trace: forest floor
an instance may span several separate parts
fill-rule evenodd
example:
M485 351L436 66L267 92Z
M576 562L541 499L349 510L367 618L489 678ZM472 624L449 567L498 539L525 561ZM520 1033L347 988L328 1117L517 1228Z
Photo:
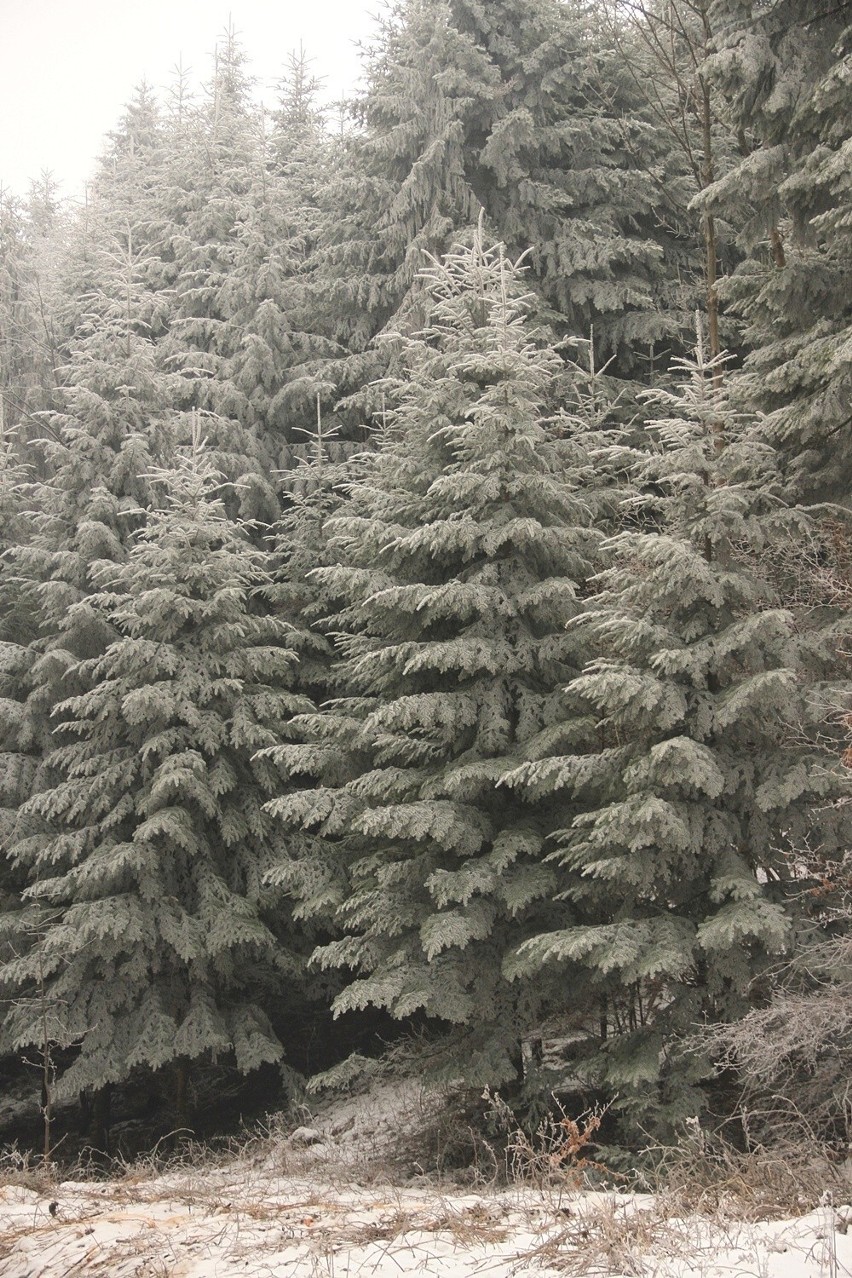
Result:
M225 1157L190 1148L165 1170L153 1161L132 1164L110 1180L51 1180L9 1165L0 1190L0 1278L237 1278L400 1278L413 1273L461 1278L508 1278L594 1275L669 1278L852 1278L852 1206L801 1199L794 1212L729 1193L693 1198L687 1209L683 1195L581 1190L569 1174L542 1175L542 1164L509 1186L486 1183L483 1166L476 1189L421 1175L401 1181L394 1175L404 1151L412 1152L424 1124L434 1131L437 1111L410 1087L398 1083L329 1105L301 1127L268 1131Z

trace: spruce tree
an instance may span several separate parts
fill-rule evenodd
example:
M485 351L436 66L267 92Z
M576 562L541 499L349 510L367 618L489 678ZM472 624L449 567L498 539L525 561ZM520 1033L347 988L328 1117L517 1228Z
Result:
M174 265L175 315L160 357L176 373L175 402L205 414L207 432L219 467L233 482L232 506L245 517L269 526L280 512L272 474L287 463L287 449L314 417L317 390L331 398L323 378L323 361L339 351L335 343L320 333L312 260L317 238L319 192L326 178L328 144L305 58L294 60L280 88L280 103L271 120L253 104L246 56L232 27L217 46L214 72L203 103L194 107L181 92L171 118L167 194Z
M304 442L289 449L290 466L281 473L282 515L269 538L276 584L274 595L276 610L294 626L290 641L300 658L295 674L298 688L315 700L324 700L330 693L333 683L330 667L332 650L329 636L323 632L322 619L333 607L326 590L315 578L315 570L335 562L335 554L329 543L329 523L344 504L349 486L372 464L374 449L359 450L357 445L339 441L337 427L323 424L320 395L317 396L317 424L313 432L305 432Z
M389 368L393 348L374 341L390 325L407 322L414 328L422 321L420 272L429 255L447 251L462 228L475 222L480 208L466 175L464 154L465 116L473 94L487 93L494 76L482 52L452 25L446 0L403 0L383 19L377 44L369 50L365 65L366 89L353 105L358 125L339 140L331 177L321 199L322 219L316 269L326 335L338 343L345 353L327 363L325 381L337 390L342 423L351 435L367 416L380 413L380 393L374 385Z
M326 401L333 399L333 390L322 378L324 360L340 352L337 346L319 333L315 255L320 223L319 195L328 178L330 147L322 114L315 102L319 84L309 76L306 57L292 55L286 76L279 87L280 102L269 135L261 138L252 163L244 196L235 206L234 253L215 302L225 329L217 341L222 355L214 379L223 410L230 399L229 412L253 430L266 453L280 466L286 463L288 446L297 441L314 416L317 393Z
M586 701L600 733L597 746L532 762L506 780L545 796L564 795L571 820L555 833L550 864L559 868L560 926L522 944L506 967L510 975L558 979L597 994L599 1025L588 1024L589 1077L620 1093L621 1101L665 1122L694 1111L700 1101L686 1083L708 1065L694 1062L673 1073L669 1056L672 1038L705 1017L724 1021L746 1011L754 978L792 939L790 854L813 839L832 857L843 845L842 816L826 802L845 784L825 723L819 680L827 678L834 655L830 635L804 633L775 591L765 562L775 542L804 534L806 519L783 505L775 457L731 406L722 360L708 360L700 346L693 361L679 361L679 385L647 393L651 415L645 445L633 458L634 495L626 503L627 528L610 542L615 562L597 579L597 592L576 624L598 654L569 690Z
M701 195L730 170L738 155L738 139L728 120L720 118L720 105L712 89L707 57L714 49L713 0L619 0L603 7L608 39L614 44L621 73L629 78L643 113L655 126L655 135L670 153L665 166L655 175L659 188L656 204L658 224L653 237L664 247L665 258L677 270L676 309L682 313L681 353L691 331L695 306L701 304L706 313L708 354L714 358L724 345L732 350L739 341L739 327L722 310L718 286L719 275L733 269L738 260L732 227L706 204Z
M107 190L96 185L75 229L68 256L67 281L82 291L64 303L66 335L57 371L56 408L45 416L39 446L40 460L30 496L34 513L30 538L15 551L19 574L25 582L42 629L32 648L32 668L38 691L30 708L48 715L62 692L56 687L65 670L79 658L91 656L109 639L101 616L89 611L86 600L93 587L88 573L91 562L109 556L120 562L128 536L137 524L149 492L144 474L160 448L171 383L157 361L156 346L165 322L161 259L144 194L154 160L142 146L129 147L114 164L105 162Z
M231 506L245 518L271 524L279 511L271 474L277 461L268 446L255 404L262 407L274 378L275 314L267 324L266 295L275 278L275 248L266 230L275 202L263 193L267 159L263 115L251 100L251 82L245 53L231 25L215 48L214 71L201 104L187 103L181 96L169 122L163 193L175 304L169 329L157 353L162 366L173 374L173 405L185 412L202 412L215 464L232 484Z
M444 1069L477 1085L517 1077L523 1031L544 1013L534 981L513 986L500 975L501 958L550 910L556 872L542 860L545 840L556 819L549 798L540 803L499 785L500 777L550 740L569 738L574 730L562 689L580 665L576 635L565 633L595 549L589 507L594 487L581 444L545 416L560 361L541 332L528 325L531 296L518 297L520 268L476 238L473 249L458 249L424 274L432 305L428 328L401 344L402 373L387 438L344 509L327 524L335 562L313 574L338 609L328 621L340 658L336 675L341 694L290 727L296 739L269 752L288 774L292 790L268 805L289 834L290 854L270 877L296 897L298 912L342 934L316 950L315 963L354 973L335 1004L337 1012L377 1005L400 1019L423 1013L452 1027Z
M672 176L665 163L668 147L653 124L618 53L614 55L595 5L582 0L450 0L450 22L485 54L490 74L471 87L465 118L465 174L497 232L514 254L530 248L533 277L560 330L574 335L594 333L603 357L617 355L621 374L634 367L637 354L676 336L683 317L672 313L673 266L663 261L659 206L664 203L661 190Z
M271 822L260 806L271 791L269 764L251 761L252 753L275 742L295 706L288 689L293 655L283 644L286 624L269 617L257 601L270 584L261 553L252 548L245 529L231 521L221 498L223 478L212 469L197 436L175 465L148 475L159 497L124 561L103 559L89 569L97 590L87 603L116 637L102 653L81 662L78 678L85 690L61 703L53 714L60 743L52 755L54 783L30 798L22 813L43 827L18 841L13 855L28 877L27 908L11 922L37 936L27 952L3 966L2 981L12 997L42 979L52 1016L61 1020L64 1040L80 1047L60 1083L64 1093L125 1079L136 1065L153 1069L219 1055L231 1056L243 1073L280 1056L282 1049L257 998L264 981L295 975L269 926L262 878L277 847ZM4 1042L15 1050L40 1041L38 1007L13 1001L5 1021Z
M33 466L26 500L30 514L26 534L9 547L6 571L15 582L28 622L17 690L24 711L26 752L37 764L20 799L51 784L52 755L57 743L49 718L58 700L81 691L79 660L101 653L114 635L103 614L89 606L89 596L97 589L89 573L94 561L110 557L120 563L150 490L144 475L158 449L170 390L156 360L155 347L164 325L163 279L158 227L153 213L159 157L156 117L149 95L143 88L131 104L121 128L114 133L96 179L58 258L56 291L57 343L53 410L41 414L38 435L30 444ZM23 815L6 830L5 852L11 856L18 839L33 836L37 818Z
M31 689L29 645L37 628L37 618L14 569L13 554L15 548L28 540L30 534L26 495L30 471L19 460L13 430L6 430L0 437L0 723L0 847L4 852L9 846L16 823L18 805L31 793L38 755L25 703ZM20 885L4 856L0 882L3 910L15 907Z
M830 0L784 0L768 6L739 0L715 0L712 9L716 49L706 65L723 111L739 137L740 161L706 193L707 207L723 214L738 232L746 258L725 284L725 295L745 320L745 336L752 350L739 385L745 404L766 414L765 433L780 453L792 497L800 501L847 500L852 478L852 433L848 408L850 388L850 189L847 170L850 141L850 28L847 8Z
M0 398L0 430L15 429L18 451L24 453L29 440L43 433L38 414L54 406L53 402L59 353L57 273L52 265L61 254L61 241L66 228L66 218L50 175L46 173L38 183L33 183L27 200L21 200L0 189Z
M681 282L684 251L660 225L666 220L664 191L669 180L666 140L643 114L643 104L627 74L607 52L588 7L543 0L481 4L478 0L411 0L394 8L366 65L367 89L356 106L361 126L343 145L339 173L329 183L323 201L326 227L318 249L317 278L325 310L325 329L348 353L327 365L327 379L343 400L343 418L351 428L380 409L369 384L392 366L393 347L376 340L387 327L420 323L418 274L426 253L440 254L483 209L513 255L530 249L531 279L541 299L542 314L561 333L588 335L592 327L603 358L617 354L619 374L633 373L648 350L679 335L686 313Z

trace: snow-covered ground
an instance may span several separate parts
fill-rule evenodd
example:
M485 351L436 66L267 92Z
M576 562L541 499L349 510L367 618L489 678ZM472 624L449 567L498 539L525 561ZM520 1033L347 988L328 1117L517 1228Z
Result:
M677 1216L663 1198L616 1192L580 1192L559 1184L468 1191L419 1180L395 1187L374 1174L387 1164L388 1142L405 1140L413 1095L400 1085L330 1107L311 1127L253 1143L235 1157L213 1164L200 1158L163 1173L136 1168L110 1182L9 1183L0 1189L0 1278L82 1278L86 1275L134 1278L402 1278L409 1273L453 1278L520 1278L524 1275L656 1276L667 1278L852 1278L852 1207L820 1204L794 1220L742 1221L733 1209L713 1216Z

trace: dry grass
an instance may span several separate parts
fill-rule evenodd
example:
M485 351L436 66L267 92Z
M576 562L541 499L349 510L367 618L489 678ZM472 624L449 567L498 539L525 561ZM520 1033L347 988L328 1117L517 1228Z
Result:
M160 1278L162 1259L190 1245L234 1258L252 1255L271 1243L298 1251L305 1275L332 1276L346 1254L374 1249L407 1262L415 1256L497 1247L513 1256L516 1272L546 1266L566 1275L651 1275L711 1267L719 1248L756 1247L760 1223L815 1209L827 1188L842 1202L852 1187L815 1147L741 1150L693 1125L676 1148L657 1150L657 1172L647 1194L586 1190L590 1182L616 1183L594 1157L594 1144L602 1115L595 1111L575 1118L555 1107L533 1132L523 1132L510 1108L491 1093L486 1098L492 1139L459 1123L458 1097L407 1116L413 1121L370 1147L353 1142L350 1122L325 1115L329 1144L307 1148L292 1142L286 1121L270 1121L264 1129L213 1150L186 1141L178 1150L164 1148L130 1164L117 1164L111 1182L99 1181L85 1165L75 1169L75 1183L59 1184L52 1172L11 1151L0 1165L0 1180L28 1206L0 1236L0 1260L36 1235L46 1254L71 1232L87 1246L126 1226L133 1231L138 1278ZM461 1197L445 1188L440 1173L394 1188L399 1146L404 1144L409 1168L414 1154L448 1145L455 1130L456 1146L476 1149L476 1190ZM124 1266L130 1239L112 1238L108 1255ZM313 1116L300 1112L289 1119L312 1125ZM341 1121L339 1149L333 1138L334 1122ZM59 1201L56 1215L47 1214L52 1200Z
M655 1201L637 1207L633 1198L625 1199L612 1196L589 1207L579 1207L574 1211L564 1208L571 1221L521 1258L525 1266L531 1260L567 1275L644 1275L658 1271L661 1260L686 1262L694 1260L698 1242L694 1223L682 1221L671 1216L667 1207Z
M27 1151L20 1151L16 1145L0 1151L0 1187L11 1186L19 1186L41 1192L45 1191L56 1181L56 1172L53 1164L45 1164L41 1158Z
M182 1168L151 1177L149 1168L114 1183L59 1186L59 1212L48 1216L48 1196L42 1196L0 1236L0 1259L14 1254L18 1244L38 1238L38 1253L47 1256L72 1235L113 1273L124 1272L132 1250L136 1278L160 1278L158 1266L194 1251L242 1264L243 1258L261 1262L265 1246L284 1247L299 1258L300 1273L334 1276L336 1266L344 1272L353 1252L368 1268L380 1253L398 1260L407 1273L419 1257L461 1255L496 1246L518 1274L544 1266L571 1277L614 1274L644 1276L711 1270L721 1247L755 1258L754 1272L758 1274L758 1225L743 1225L744 1218L764 1219L753 1203L748 1211L737 1210L739 1183L728 1184L720 1198L718 1176L709 1195L701 1177L681 1167L682 1184L672 1193L641 1195L566 1189L567 1178L551 1177L536 1188L529 1184L457 1197L426 1186L381 1190L349 1187L345 1192L271 1172L268 1163L253 1157L238 1164ZM750 1261L736 1273L753 1272Z
M827 1158L825 1149L803 1122L792 1126L788 1117L785 1127L779 1123L778 1136L771 1146L749 1142L747 1129L742 1140L747 1148L737 1148L720 1133L706 1132L693 1123L679 1145L659 1148L653 1186L679 1215L691 1213L753 1221L783 1219L813 1209L829 1193L839 1202L852 1195L852 1182L844 1166Z
M373 1220L362 1222L343 1222L342 1227L324 1232L325 1239L339 1246L358 1248L376 1242L398 1242L412 1234L443 1235L452 1239L455 1245L464 1248L496 1243L505 1240L509 1233L505 1203L483 1201L462 1205L440 1198L434 1201L419 1204L400 1200Z

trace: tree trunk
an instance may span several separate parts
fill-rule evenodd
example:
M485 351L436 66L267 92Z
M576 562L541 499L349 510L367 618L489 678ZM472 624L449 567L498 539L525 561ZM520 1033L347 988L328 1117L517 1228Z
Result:
M175 1062L174 1073L174 1081L175 1127L177 1131L188 1129L188 1093L190 1073L190 1063L185 1058Z

